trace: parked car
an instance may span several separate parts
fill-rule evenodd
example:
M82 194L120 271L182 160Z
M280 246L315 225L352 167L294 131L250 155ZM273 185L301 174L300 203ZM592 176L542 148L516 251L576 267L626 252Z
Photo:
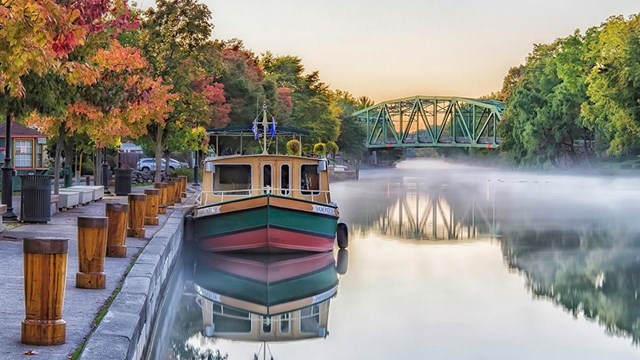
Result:
M141 158L136 165L136 170L147 172L156 170L156 165L155 158ZM188 168L187 163L178 161L174 159L170 159L169 166L170 170L181 168ZM166 161L163 157L162 162L162 171L165 167Z

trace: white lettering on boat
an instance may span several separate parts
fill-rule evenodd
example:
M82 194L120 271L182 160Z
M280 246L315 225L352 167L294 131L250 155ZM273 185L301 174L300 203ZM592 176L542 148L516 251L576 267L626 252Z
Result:
M211 215L215 214L219 214L221 211L220 206L211 206L213 207L201 208L203 209L198 209L198 217L203 216Z
M196 292L202 296L203 296L213 301L219 302L221 301L221 297L219 294L212 292L197 285L195 285Z
M336 216L335 208L323 206L317 205L312 205L313 209L313 212L329 215Z
M315 304L326 300L334 296L337 291L337 286L321 294L315 295L312 299L312 304Z

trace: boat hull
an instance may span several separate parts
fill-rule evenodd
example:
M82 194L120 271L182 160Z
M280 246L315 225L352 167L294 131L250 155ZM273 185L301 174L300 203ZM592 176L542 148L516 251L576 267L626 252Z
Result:
M193 236L200 249L213 252L240 251L273 253L297 251L323 252L333 250L338 218L338 212L336 207L303 200L272 195L261 195L199 208L194 219Z

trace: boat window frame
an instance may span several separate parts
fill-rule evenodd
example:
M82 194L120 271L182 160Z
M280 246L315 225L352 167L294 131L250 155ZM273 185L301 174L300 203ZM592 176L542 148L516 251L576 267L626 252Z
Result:
M271 316L260 315L260 319L260 326L259 326L261 335L262 334L272 334L274 330L274 322ZM264 329L268 326L268 331Z
M281 334L289 334L291 333L292 317L290 313L284 313L280 315L279 320L280 323L279 330Z
M267 194L271 193L274 186L274 168L273 163L269 162L265 162L261 164L261 190L263 194ZM269 189L265 186L265 182L264 171L266 166L269 166L270 168L271 177L270 182Z
M322 178L320 172L316 171L318 178L318 189L316 190L308 189L310 190L302 190L302 167L307 165L314 166L318 169L319 167L318 161L314 163L306 162L304 163L300 163L299 170L299 182L300 186L299 191L302 196L312 197L320 195L322 192Z
M292 173L292 168L291 163L280 163L279 176L280 174L279 179L280 195L286 196L290 196L291 195ZM288 167L288 184L286 188L283 186L282 182L283 178L282 173L283 175L283 169L284 165Z
M215 307L212 307L212 322L215 326L216 322L216 317L240 321L244 321L248 322L249 326L249 331L222 331L216 330L215 333L220 335L224 334L229 335L234 335L249 334L253 333L254 329L254 325L251 313L245 310L242 310L219 303L214 302L214 306L219 305L219 311L215 311ZM236 314L229 313L224 309L228 309L236 313ZM237 314L238 313L242 313L242 315L246 314L246 317Z
M313 318L317 320L316 322L318 329L321 325L321 320L322 322L321 316L322 310L319 304L314 304L299 310L300 311L299 322L299 332L302 334L316 334L318 330L316 328L312 331L307 331L303 330L303 319ZM309 310L310 314L303 314L304 310Z
M240 163L236 162L230 163L225 162L217 163L213 162L216 170L212 175L212 181L211 185L212 193L221 192L223 193L231 190L218 190L215 188L216 176L219 176L221 167L228 166L249 166L249 189L243 189L244 191L227 195L228 196L242 196L251 195L254 189L253 184L253 174L254 166L250 163Z

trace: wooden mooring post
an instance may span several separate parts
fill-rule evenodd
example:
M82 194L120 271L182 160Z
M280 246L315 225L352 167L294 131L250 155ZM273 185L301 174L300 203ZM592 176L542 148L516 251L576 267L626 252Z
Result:
M158 214L166 214L166 207L167 185L166 183L154 183L154 188L158 189L160 192L159 197Z
M176 204L180 204L182 202L181 191L181 180L178 178L176 178L173 180L175 184L174 187L174 201Z
M79 271L76 275L76 287L86 289L104 289L106 286L106 276L104 272L104 266L106 254L108 221L108 217L78 217L77 223L78 227L78 249Z
M127 250L126 245L127 230L128 222L129 206L128 204L114 203L107 203L105 210L108 221L107 253L107 257L114 257L121 258L126 257Z
M62 318L63 307L65 292L68 249L68 239L37 237L28 237L23 240L25 305L26 316L21 325L21 342L30 345L55 345L64 343L66 336L66 323Z
M145 225L158 225L159 223L158 212L159 208L159 204L160 190L156 189L145 189L145 194L147 197L146 204L145 221Z
M166 194L167 192L166 203L164 203L168 206L174 206L175 204L175 183L173 180L169 180L168 182L167 180L167 189Z
M187 194L186 190L187 182L188 179L187 176L182 175L178 177L180 181L181 187L181 197L183 198L187 198Z
M128 199L130 208L128 236L138 238L144 238L145 234L144 224L145 224L146 205L147 197L145 194L129 194Z

